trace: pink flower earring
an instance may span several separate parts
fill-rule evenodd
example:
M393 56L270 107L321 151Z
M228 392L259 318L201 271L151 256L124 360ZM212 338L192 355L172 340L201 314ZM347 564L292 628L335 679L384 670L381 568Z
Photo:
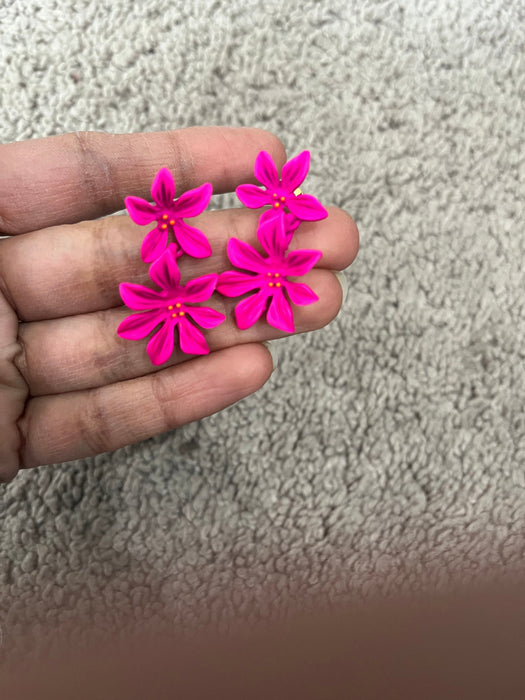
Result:
M328 213L316 198L302 193L299 189L308 172L311 153L304 151L283 165L280 179L271 156L262 150L256 158L254 171L257 178L266 189L249 184L239 186L236 190L237 196L244 205L250 208L257 208L267 205L271 207L260 216L257 237L266 255L262 255L249 244L234 238L229 239L227 248L228 256L233 266L246 270L249 274L233 271L224 272L219 277L217 291L228 297L236 297L256 290L256 292L240 301L234 309L238 328L245 329L253 325L267 311L266 319L269 325L292 334L295 330L291 304L307 305L319 300L309 285L288 279L306 274L321 259L322 253L316 250L296 250L288 252L293 235L303 221L316 221L327 217Z
M286 253L290 238L284 224L284 217L275 216L260 223L257 233L258 240L267 255L263 256L247 243L235 238L229 240L227 248L228 256L233 265L254 274L248 274L232 271L226 271L219 276L217 291L228 297L235 297L255 290L259 290L238 303L235 309L236 322L240 329L249 328L261 317L270 302L266 318L267 322L275 328L291 333L295 331L292 310L284 292L295 305L308 305L318 300L317 296L308 285L289 280L289 277L298 277L307 273L321 257L321 252L314 250L297 250Z
M185 223L182 218L193 217L202 213L209 203L212 193L212 184L206 183L195 189L187 191L174 201L175 193L175 184L170 171L163 167L156 175L152 183L151 192L155 205L135 196L125 197L125 204L131 219L139 225L147 225L156 220L157 226L149 232L142 242L141 252L142 260L147 263L154 262L167 247L169 231L173 233L177 247L177 257L185 253L193 257L202 258L210 256L212 251L206 237L200 230Z
M303 194L299 189L308 172L310 163L310 151L304 151L284 164L280 179L273 160L267 152L261 151L256 158L254 170L255 177L259 180L266 189L250 184L240 185L236 190L237 195L242 204L249 208L259 208L266 205L272 207L262 215L268 217L280 215L287 209L298 221L313 221L326 218L329 214L316 198L310 195Z
M183 218L197 216L205 209L211 198L212 186L208 183L186 192L174 201L175 185L172 175L167 168L162 168L156 175L152 183L151 192L155 205L135 196L126 197L125 204L132 220L139 225L146 225L155 221L157 225L144 238L141 248L142 261L151 264L149 271L150 279L161 289L157 290L134 283L121 283L119 289L122 300L130 309L141 312L128 316L120 323L117 332L120 337L131 340L141 340L154 331L147 345L147 352L153 365L161 365L169 360L175 348L175 334L177 330L180 349L184 353L201 355L209 353L209 348L203 334L197 326L207 329L220 325L225 319L225 315L212 308L198 305L211 297L218 283L218 274L211 274L193 279L182 285L177 259L184 254L196 258L208 257L212 252L210 244L202 231L184 222ZM173 234L174 242L169 242L169 233Z
M180 349L185 353L194 354L209 354L209 348L203 334L194 323L206 329L216 327L225 320L225 315L211 308L193 305L209 299L217 286L218 274L210 274L188 281L184 286L180 284L180 273L176 262L177 250L175 244L171 244L151 266L149 272L150 278L160 289L160 292L138 284L122 283L119 288L122 299L129 308L143 313L129 315L120 323L117 332L120 337L132 340L141 340L160 325L147 344L147 351L151 361L155 366L167 362L173 353L175 343L174 336L176 327L178 329Z

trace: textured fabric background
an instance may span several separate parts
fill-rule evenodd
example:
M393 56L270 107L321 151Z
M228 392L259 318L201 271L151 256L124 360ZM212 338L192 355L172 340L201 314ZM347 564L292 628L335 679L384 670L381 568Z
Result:
M0 140L4 142L84 129L122 132L210 124L261 126L279 134L291 156L306 147L313 152L307 188L325 203L342 206L354 216L361 231L361 254L348 272L350 292L340 316L323 331L281 341L282 364L262 391L225 412L167 435L97 458L25 472L1 490L0 626L5 648L16 645L20 630L30 628L36 640L43 624L56 628L82 612L102 627L115 624L131 609L175 625L206 619L222 620L239 610L264 615L263 588L281 605L293 588L334 598L471 578L490 568L520 568L525 546L525 294L523 210L524 179L525 5L521 0L333 1L215 0L105 0L0 0Z

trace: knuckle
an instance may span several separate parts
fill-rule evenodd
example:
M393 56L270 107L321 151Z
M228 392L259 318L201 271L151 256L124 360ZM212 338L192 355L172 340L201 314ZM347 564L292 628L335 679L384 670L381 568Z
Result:
M9 144L0 145L0 235L11 235L20 232L20 228L17 222L19 218L13 204L16 192L13 187L13 158L9 156Z
M11 220L9 213L4 203L10 199L3 194L2 188L0 186L0 236L4 236L11 235L18 232L15 222Z
M115 177L109 160L106 156L100 142L106 134L86 131L77 131L70 134L72 149L77 158L79 182L86 196L92 201L110 201L115 191Z
M112 418L103 399L101 391L96 389L87 393L86 400L84 405L79 413L79 430L81 439L86 445L91 454L98 454L112 450Z
M108 270L113 271L115 268L117 251L115 246L112 225L113 222L107 218L102 218L90 222L89 229L94 243L93 250L93 264L91 267L91 282L104 305L111 305L114 301L115 288L112 284L108 284Z
M131 352L121 339L116 335L117 341L112 337L108 337L108 327L113 327L115 320L114 309L108 309L97 312L96 321L92 329L93 337L93 342L90 348L93 368L102 386L115 383L124 377L131 377L135 375L136 369L133 365Z
M159 415L159 427L158 432L166 432L182 425L184 421L180 412L180 406L186 402L189 397L185 395L184 387L179 385L175 391L175 384L172 372L161 371L153 376L151 385L152 395L156 403Z
M19 330L19 322L13 307L9 300L4 280L0 276L0 414L2 418L0 429L0 482L10 481L15 475L20 467L24 465L24 452L26 436L23 423L29 392L25 378L17 368L16 361L23 350L18 336Z
M170 162L173 162L175 171L174 178L178 189L181 192L190 188L193 186L194 172L194 164L190 149L185 138L183 130L173 130L166 133L169 150L171 154Z
M13 363L16 369L23 379L25 383L29 386L30 382L29 379L30 375L30 371L28 359L27 347L25 339L25 328L24 324L20 324L17 340L18 347L16 352L13 357Z

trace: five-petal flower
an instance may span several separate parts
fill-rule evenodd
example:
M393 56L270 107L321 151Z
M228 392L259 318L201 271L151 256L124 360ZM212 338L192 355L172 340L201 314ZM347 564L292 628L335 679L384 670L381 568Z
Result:
M294 193L304 180L308 172L310 163L310 152L305 150L284 164L280 179L273 159L267 152L261 151L256 158L254 172L256 177L266 189L250 184L241 185L237 187L236 192L239 199L244 205L250 208L257 208L267 205L271 206L273 215L280 215L286 207L297 219L304 221L316 221L327 217L328 213L316 198L310 195Z
M211 255L211 247L205 235L198 229L184 222L183 218L198 216L208 206L212 193L212 184L206 183L195 189L184 192L175 202L175 184L171 172L166 168L162 168L156 175L152 183L151 194L155 204L134 196L125 197L126 208L132 220L139 225L146 225L156 220L157 226L148 233L143 241L141 249L142 260L147 263L154 262L167 247L169 230L173 232L177 245L177 255L184 253L197 258L203 258Z
M158 365L165 363L173 353L175 328L178 327L180 348L184 353L195 354L209 354L209 348L202 332L196 327L195 323L206 329L216 327L225 320L225 315L209 307L193 305L210 298L216 287L218 280L218 274L210 274L188 281L184 286L180 284L180 274L176 261L176 246L171 244L150 267L149 274L154 283L160 287L160 292L138 284L128 283L121 283L119 288L122 299L129 308L143 312L128 316L120 323L117 332L120 337L132 340L138 340L144 338L160 325L147 344L147 351L152 363Z
M257 290L257 292L241 300L235 308L235 316L239 328L246 329L253 325L268 308L266 319L269 324L278 329L291 333L295 331L292 309L284 291L292 303L299 305L308 305L318 300L317 296L308 285L287 279L305 275L321 258L322 252L314 250L295 250L286 254L289 240L285 230L283 217L274 217L260 223L257 234L260 242L267 255L263 256L247 243L235 238L230 239L227 246L228 256L233 265L255 274L249 274L233 271L226 271L219 276L217 291L228 297L235 297Z

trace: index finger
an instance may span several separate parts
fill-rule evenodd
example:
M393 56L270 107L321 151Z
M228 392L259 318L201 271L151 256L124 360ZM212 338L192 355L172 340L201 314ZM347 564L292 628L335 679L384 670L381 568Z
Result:
M50 226L100 217L124 209L124 197L133 195L150 199L149 189L154 176L161 167L168 167L173 174L178 194L209 181L215 193L232 191L243 182L254 182L254 161L259 151L267 150L279 166L285 162L285 147L272 133L260 129L220 127L192 127L173 131L126 134L110 134L95 132L79 132L46 138L0 145L0 235L14 235Z

